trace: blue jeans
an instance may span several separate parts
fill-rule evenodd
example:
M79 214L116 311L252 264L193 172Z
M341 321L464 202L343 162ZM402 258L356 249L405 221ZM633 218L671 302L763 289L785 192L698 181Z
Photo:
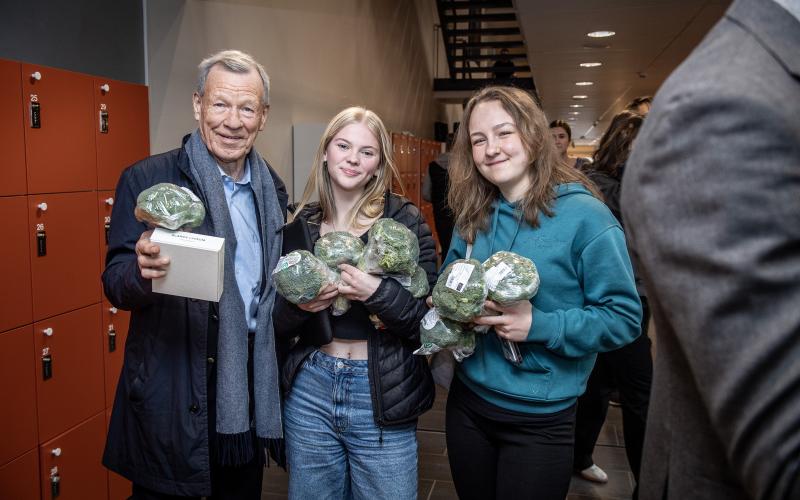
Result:
M380 428L375 423L370 392L367 361L336 358L316 350L306 359L296 375L293 385L285 402L284 419L289 478L289 499L415 499L417 495L417 456L416 423Z

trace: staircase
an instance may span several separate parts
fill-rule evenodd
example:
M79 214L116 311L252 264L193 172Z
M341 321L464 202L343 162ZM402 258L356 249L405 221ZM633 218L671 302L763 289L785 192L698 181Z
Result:
M476 90L490 84L500 84L511 85L528 90L538 99L525 45L513 5L511 0L436 0L450 76L450 78L434 78L434 90L436 97L444 100L459 101L468 97Z

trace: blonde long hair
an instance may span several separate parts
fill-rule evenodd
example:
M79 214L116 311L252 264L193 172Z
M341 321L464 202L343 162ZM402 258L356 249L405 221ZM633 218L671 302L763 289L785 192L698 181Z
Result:
M601 197L592 182L581 172L567 164L561 157L552 138L546 117L529 93L520 89L504 86L489 86L477 92L467 103L454 143L449 169L449 184L448 203L455 216L455 227L467 242L473 242L478 232L488 229L492 205L499 195L499 189L484 178L478 170L473 158L469 127L471 116L476 106L484 102L497 101L513 119L524 148L532 162L529 169L530 187L518 204L521 216L533 227L539 227L539 212L551 217L551 206L555 198L555 185L574 181L583 184L594 196Z
M368 181L363 193L349 214L348 225L356 228L363 227L358 223L359 216L368 220L374 219L382 214L385 192L390 190L394 179L399 177L392 156L391 139L380 117L372 111L362 107L349 107L337 114L328 125L323 135L316 153L309 178L305 187L301 200L293 214L298 215L316 194L318 198L321 210L321 221L333 221L337 214L330 177L324 163L324 155L332 139L346 126L357 123L365 124L379 142L379 165L375 172L375 176Z

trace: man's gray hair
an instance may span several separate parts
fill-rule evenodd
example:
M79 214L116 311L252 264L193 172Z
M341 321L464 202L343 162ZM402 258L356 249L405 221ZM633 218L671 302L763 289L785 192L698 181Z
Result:
M252 70L256 70L260 77L263 83L262 103L265 107L269 105L269 94L270 82L269 77L263 66L256 61L251 55L237 50L224 50L210 56L202 61L199 65L199 74L197 91L198 95L203 96L205 92L206 81L210 71L215 65L219 64L223 65L226 70L236 73L248 73Z

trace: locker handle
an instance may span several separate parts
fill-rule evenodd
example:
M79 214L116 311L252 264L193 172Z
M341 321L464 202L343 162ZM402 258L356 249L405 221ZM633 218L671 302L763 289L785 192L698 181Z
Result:
M110 87L109 84L106 83L100 86L100 90L104 93L108 93L110 91Z
M118 310L117 308L112 306L108 309L111 314L117 314Z
M104 200L105 203L110 206L113 206L114 202L114 198L113 197L109 197Z
M47 211L48 207L47 203L46 202L42 202L42 203L37 204L37 209L41 210L42 211Z
M62 452L61 448L59 447L58 447L51 450L51 454L56 457L57 457L61 456Z
M36 80L37 81L41 80L42 76L40 72L38 71L36 71L30 75L32 80Z
M43 329L42 332L46 336L52 336L54 333L53 329L50 327Z

